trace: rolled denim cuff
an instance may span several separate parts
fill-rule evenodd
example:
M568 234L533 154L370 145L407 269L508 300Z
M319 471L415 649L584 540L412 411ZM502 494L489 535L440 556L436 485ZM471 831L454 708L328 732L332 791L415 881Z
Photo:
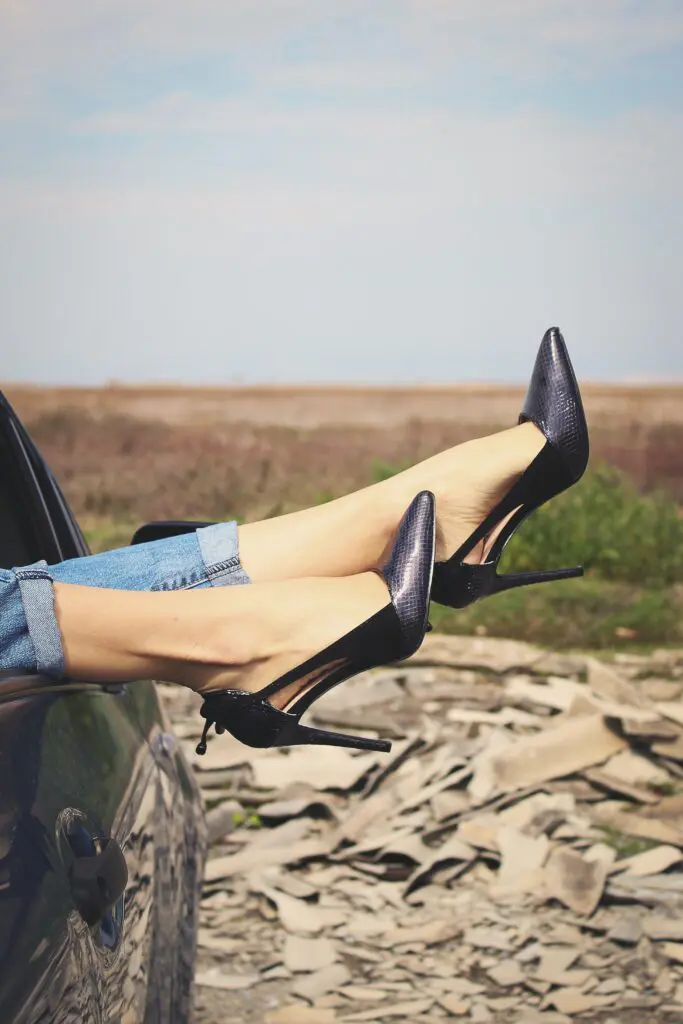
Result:
M56 616L54 598L53 579L48 570L47 562L43 560L31 565L13 569L19 588L29 637L34 648L37 673L61 678L64 674L65 666L61 635Z
M196 533L208 580L212 586L238 585L251 583L251 579L242 566L239 555L238 526L236 522L230 521L198 529Z

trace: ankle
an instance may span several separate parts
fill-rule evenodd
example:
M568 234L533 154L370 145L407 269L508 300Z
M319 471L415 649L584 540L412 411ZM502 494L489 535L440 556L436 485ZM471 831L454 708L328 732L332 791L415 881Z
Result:
M398 505L382 483L316 506L273 519L239 526L239 542L241 563L253 583L269 582L308 578L351 576L377 566L407 504Z
M208 624L205 645L205 660L199 668L186 666L180 681L201 692L229 687L255 693L298 665L303 663L380 609L387 600L386 584L375 572L368 572L349 577L327 579L319 577L258 585L258 588L239 588L259 592L258 602L254 604L252 594L244 595L244 618L237 623L240 630L239 649L236 657L232 638L227 632L224 618ZM225 662L229 653L233 662ZM286 699L286 689L280 696Z

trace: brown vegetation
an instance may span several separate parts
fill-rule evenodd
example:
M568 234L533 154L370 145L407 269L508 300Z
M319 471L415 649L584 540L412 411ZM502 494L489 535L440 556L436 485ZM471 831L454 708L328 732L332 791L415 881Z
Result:
M471 387L453 388L287 388L203 389L139 388L67 389L7 388L8 395L57 474L78 515L116 518L132 522L169 516L252 518L306 505L372 482L385 471L427 456L442 448L515 422L524 392L519 388ZM595 462L606 461L626 471L641 489L662 487L683 501L683 387L633 388L590 386L584 388Z

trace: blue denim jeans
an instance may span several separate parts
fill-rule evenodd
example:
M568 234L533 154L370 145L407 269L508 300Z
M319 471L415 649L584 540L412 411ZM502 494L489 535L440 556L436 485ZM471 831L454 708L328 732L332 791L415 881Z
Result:
M237 523L231 522L202 528L192 533L70 560L51 566L44 562L10 570L0 569L0 670L24 671L61 677L64 672L64 659L60 631L55 614L52 584L56 582L116 589L145 591L174 590L250 583L250 578L240 564Z

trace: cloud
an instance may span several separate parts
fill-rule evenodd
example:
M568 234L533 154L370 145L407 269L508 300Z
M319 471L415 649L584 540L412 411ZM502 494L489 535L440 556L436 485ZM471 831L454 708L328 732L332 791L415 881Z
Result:
M375 100L378 93L392 93L423 87L429 83L432 77L428 68L406 60L402 61L389 57L382 60L358 59L338 59L303 61L274 65L260 80L259 85L268 89L297 89L319 97L327 93L353 95L360 93L367 99Z
M457 59L472 53L475 59L485 60L488 66L526 76L551 73L601 74L619 62L672 49L683 44L683 10L677 0L655 0L642 5L623 0L553 0L552 4L544 0L491 0L454 3L449 0L409 0L403 7L402 27L403 37L421 51Z
M175 379L453 379L525 377L529 346L552 320L565 326L585 376L683 372L683 350L668 324L678 316L683 203L683 112L677 98L639 100L632 81L683 43L683 11L679 3L569 0L387 0L322 4L309 0L230 1L63 0L57 5L0 0L0 233L0 322L5 376L32 377L40 366L53 380L169 377ZM605 340L620 342L618 365Z
M219 55L252 72L256 86L274 64L280 67L270 82L317 90L324 87L358 92L360 80L371 90L439 73L448 74L467 67L489 76L514 75L520 80L535 80L549 76L600 77L624 61L668 51L683 45L683 9L677 0L651 0L646 4L634 4L629 0L515 0L382 0L373 6L358 0L321 4L315 0L261 0L256 4L240 0L196 0L191 5L182 0L66 0L47 5L39 0L2 0L0 7L0 87L5 115L24 116L44 104L81 90L84 100L108 106L110 90L121 78L145 77L151 67L165 68L171 77L164 91L173 91L172 77L176 64Z
M249 109L186 98L171 111L181 151L192 154L185 180L170 181L153 159L122 180L55 182L19 181L0 185L0 231L5 242L0 259L0 331L8 344L4 375L30 378L37 368L54 379L161 378L202 381L232 379L523 379L533 341L554 320L566 329L583 376L683 373L679 340L663 327L679 303L675 268L680 262L683 133L678 115L632 112L599 127L534 111L483 118L435 112L409 116ZM196 173L207 159L202 132L211 147L223 136L253 152L265 137L281 158L239 174ZM154 106L143 114L153 123L160 113ZM136 127L147 138L145 118ZM40 358L49 338L49 359Z
M183 58L194 53L267 51L288 41L329 52L349 47L361 51L400 32L404 41L455 48L454 57L490 43L502 60L509 54L536 50L596 58L604 61L620 60L680 44L683 40L683 11L677 0L651 0L645 4L623 0L552 0L514 0L460 0L382 0L371 9L361 0L336 0L323 6L315 0L262 0L258 5L241 0L195 0L190 6L182 0L113 0L63 0L57 5L46 5L38 0L1 0L0 9L4 57L22 45L47 61L50 53L54 64L78 54L83 63L122 52Z
M632 110L604 121L588 122L531 107L511 114L473 114L445 109L377 110L275 107L251 98L207 101L190 95L172 95L139 109L109 112L80 120L72 127L75 133L153 138L158 134L178 139L178 146L190 146L195 179L216 184L212 170L196 175L196 160L215 161L220 177L226 156L234 151L251 155L250 173L266 183L279 182L287 188L297 180L306 192L313 178L341 191L360 188L376 201L378 188L383 194L432 192L444 204L457 201L458 193L468 195L468 202L527 199L552 201L580 194L585 198L618 192L623 195L679 195L683 171L683 112ZM231 173L225 187L232 193L239 188L240 171ZM147 171L158 172L154 159Z

